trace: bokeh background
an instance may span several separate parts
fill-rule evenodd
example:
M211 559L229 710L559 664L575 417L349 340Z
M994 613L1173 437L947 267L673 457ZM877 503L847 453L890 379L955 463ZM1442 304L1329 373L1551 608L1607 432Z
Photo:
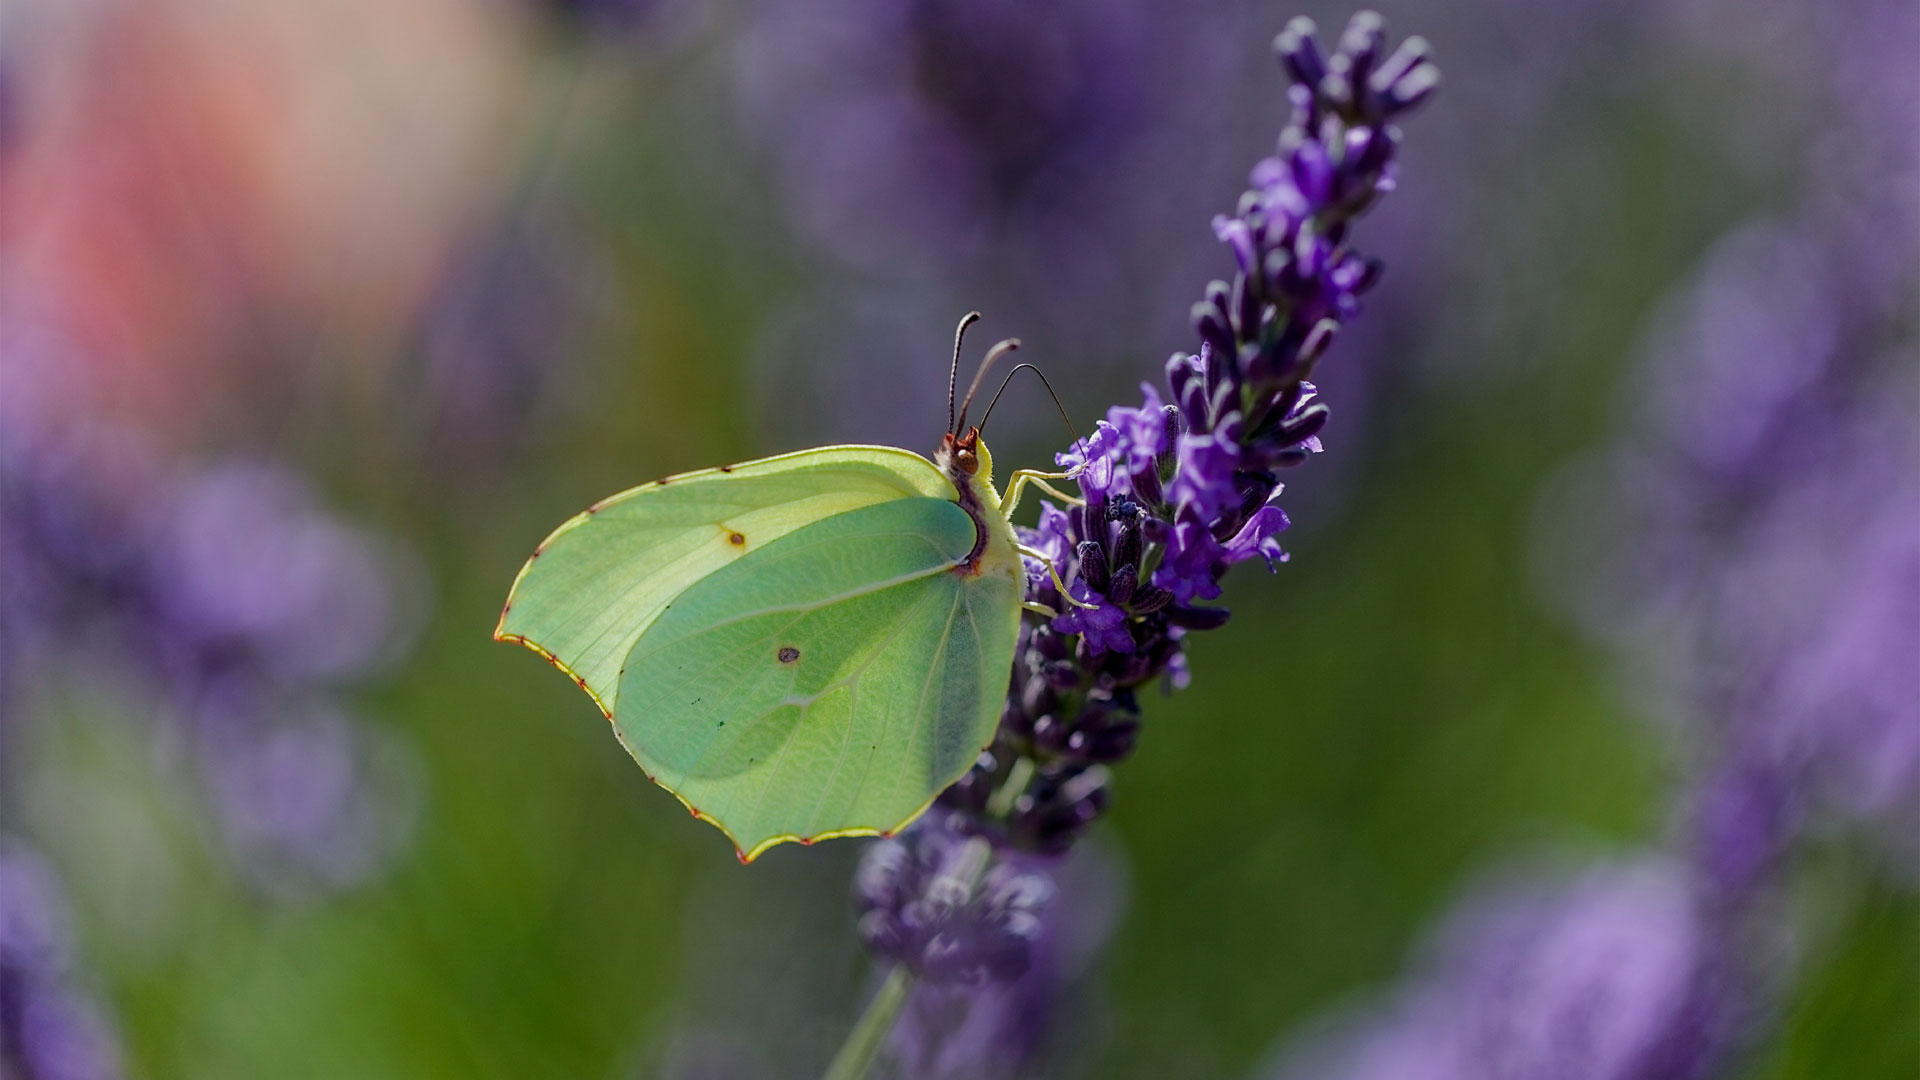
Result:
M1336 33L1351 10L1318 2L687 0L13 0L0 6L0 696L0 1072L12 1078L815 1076L871 985L846 898L859 841L777 849L750 868L634 768L577 689L489 634L513 572L547 530L599 496L666 473L827 442L935 443L951 326L970 307L987 313L981 339L1018 334L1084 427L1193 341L1186 312L1232 260L1211 234L1285 114L1269 40L1296 13ZM1077 928L1031 1076L1424 1076L1418 1056L1351 1051L1431 997L1473 996L1474 955L1546 939L1502 1005L1593 991L1587 1035L1625 1045L1677 1001L1705 934L1673 896L1678 874L1707 872L1751 893L1737 1048L1716 1071L1738 1077L1911 1077L1920 1066L1920 456L1916 312L1920 17L1910 0L1410 0L1380 5L1392 29L1431 40L1447 85L1407 126L1398 188L1356 234L1388 273L1322 368L1327 452L1290 478L1290 564L1233 575L1230 625L1192 648L1192 688L1151 703L1140 752L1117 772L1114 805L1069 876ZM1014 388L994 420L1000 461L1036 465L1067 440L1038 387ZM1638 1077L1624 1052L1554 1076Z

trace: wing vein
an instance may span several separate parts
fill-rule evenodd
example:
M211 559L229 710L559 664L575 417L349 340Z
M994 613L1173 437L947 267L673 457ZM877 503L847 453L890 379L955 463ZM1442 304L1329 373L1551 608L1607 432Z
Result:
M875 661L898 641L910 623L916 620L934 594L930 593L917 603L898 620L892 633L870 652L847 678L836 685L846 685L849 691L850 703L847 731L833 773L808 817L807 832L812 833L820 810L840 773L858 721L858 714L856 693L859 679ZM854 803L857 804L859 791L864 786L865 774L856 788ZM890 719L890 713L883 713L883 724ZM829 692L825 688L815 699Z
M937 673L944 671L946 664L947 648L957 616L960 598L957 594L954 606L950 609L948 618L943 630L939 647L934 651L935 661L930 664L915 711L916 722L914 739L918 738L920 719L926 714L926 698ZM853 805L858 805L858 793L864 790L867 774L863 773ZM886 720L889 728L891 720L890 715ZM870 773L871 758L868 765Z
M913 614L918 614L918 604L897 621L890 634L857 664L847 678L837 682L835 686L852 684L874 660L898 639ZM791 736L783 742L775 763L755 801L754 816L757 821L764 811L766 799L786 755L787 750L795 740ZM801 707L802 711L800 722L795 725L796 729L805 722L814 706L829 690L823 689L813 702Z
M920 580L951 569L959 563L956 559L909 573L870 583L830 596L801 603L768 605L747 610L705 624L698 630L654 645L655 649L694 640L709 633L752 619L782 613L806 614L850 600L880 592L886 589ZM644 632L636 643L636 647L645 645L647 636ZM630 655L626 663L630 667L637 655ZM912 533L890 533L881 535L920 535ZM650 653L642 652L637 657L645 657Z
M683 768L675 790L685 786L687 779L693 775L718 737L720 728L716 727L709 732L691 761ZM751 667L742 664L743 673L727 690L720 700L724 701L731 698L755 673ZM764 646L764 639L745 642L725 658L730 662L743 655ZM799 622L803 616L794 619L782 626L776 636L783 635ZM764 713L755 719L763 719L769 714Z
M944 640L950 640L951 630L957 619L958 611L965 602L965 589L955 590L954 605L950 612L947 631L948 638L943 640L943 648L940 654L943 668L948 661L949 653L944 647ZM923 700L922 705L915 719L915 726L907 744L917 745L921 732L925 725L927 712Z

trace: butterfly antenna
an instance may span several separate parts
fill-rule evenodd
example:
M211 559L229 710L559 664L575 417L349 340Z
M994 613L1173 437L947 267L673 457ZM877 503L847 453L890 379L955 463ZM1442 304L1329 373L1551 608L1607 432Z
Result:
M1006 355L1017 350L1021 344L1019 340L1010 338L1002 341L990 348L974 378L967 394L960 404L958 420L953 430L956 435L966 424L966 418L972 402L986 375L996 362Z
M1073 439L1075 446L1080 449L1083 458L1087 452L1078 433L1062 403L1042 371L1033 363L1021 363L1009 372L991 400L978 426L983 432L994 408L1012 378L1022 370L1031 370L1042 382Z
M953 352L949 383L949 420L948 431L957 433L955 422L955 395L958 366L965 332L970 325L982 317L978 311L971 311L962 317L955 332Z

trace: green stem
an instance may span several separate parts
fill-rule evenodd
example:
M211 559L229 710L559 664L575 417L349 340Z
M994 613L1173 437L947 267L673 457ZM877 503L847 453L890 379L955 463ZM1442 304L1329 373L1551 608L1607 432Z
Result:
M1023 754L1016 757L1005 780L993 793L986 809L987 816L992 819L1004 819L1012 807L1014 801L1025 789L1035 769L1033 759Z
M822 1080L863 1080L877 1058L880 1048L903 1008L914 981L913 973L903 964L896 963L850 1033L824 1075ZM984 838L972 837L967 840L942 879L959 882L965 896L970 897L992 859L992 847Z
M823 1076L823 1080L864 1080L877 1057L880 1049L905 1004L914 980L912 973L906 966L897 964L892 968Z

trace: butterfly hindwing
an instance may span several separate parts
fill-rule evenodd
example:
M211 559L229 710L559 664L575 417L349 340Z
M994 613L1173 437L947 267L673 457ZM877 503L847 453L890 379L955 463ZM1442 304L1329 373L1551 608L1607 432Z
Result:
M779 840L887 831L905 824L966 770L993 733L1005 693L1018 628L1019 590L1012 578L955 573L977 538L972 518L951 500L927 496L854 509L796 529L684 590L634 642L621 675L615 724L628 748L654 778L728 833L747 859Z

